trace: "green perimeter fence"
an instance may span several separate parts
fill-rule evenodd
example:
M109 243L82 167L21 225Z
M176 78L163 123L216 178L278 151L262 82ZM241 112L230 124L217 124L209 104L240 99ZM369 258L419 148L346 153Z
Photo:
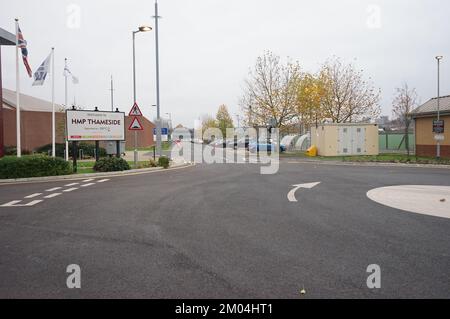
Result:
M406 133L379 133L379 148L380 152L406 152ZM415 135L411 133L408 136L409 143L409 148L412 153L415 151Z

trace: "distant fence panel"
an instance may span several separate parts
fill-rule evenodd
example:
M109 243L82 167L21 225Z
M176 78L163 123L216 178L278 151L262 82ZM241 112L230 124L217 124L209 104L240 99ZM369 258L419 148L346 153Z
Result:
M379 146L380 152L407 152L406 143L406 135L403 133L379 133ZM411 152L415 151L415 134L409 134L408 137L409 143L409 148Z

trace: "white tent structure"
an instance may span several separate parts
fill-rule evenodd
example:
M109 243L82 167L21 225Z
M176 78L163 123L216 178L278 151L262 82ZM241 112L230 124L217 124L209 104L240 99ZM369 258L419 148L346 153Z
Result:
M310 145L310 134L308 133L309 134L299 135L288 135L282 138L281 143L283 145L286 147L287 151L306 151Z

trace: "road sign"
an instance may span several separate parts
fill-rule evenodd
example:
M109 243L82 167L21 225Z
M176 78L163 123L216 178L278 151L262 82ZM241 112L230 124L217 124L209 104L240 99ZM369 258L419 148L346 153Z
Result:
M125 140L125 114L121 112L86 111L78 110L66 110L66 120L68 141L110 141Z
M169 129L167 128L161 128L161 135L168 135ZM156 128L153 128L153 134L156 135Z
M137 103L134 103L134 104L129 113L129 116L142 116L142 113L139 108Z
M133 117L132 121L128 129L128 130L133 131L139 131L143 130L143 127L138 117Z
M443 134L436 134L434 137L435 141L444 141L445 139Z
M433 133L442 134L444 133L444 120L433 120Z

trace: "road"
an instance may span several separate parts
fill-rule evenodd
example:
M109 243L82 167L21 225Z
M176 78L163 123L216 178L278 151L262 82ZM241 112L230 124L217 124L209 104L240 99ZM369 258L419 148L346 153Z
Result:
M0 186L0 205L10 203L12 207L0 207L0 298L28 297L35 298L354 298L450 298L450 219L418 214L384 206L369 199L366 193L374 188L399 185L450 185L450 170L419 168L318 165L314 163L299 163L282 159L279 172L274 175L260 175L259 164L202 164L179 170L84 181L68 181ZM74 263L81 267L81 289L67 289L66 284L66 266ZM378 264L381 270L381 289L369 289L366 284L367 265ZM297 202L288 201L287 195L295 184L321 182L310 189L299 188L295 194ZM15 206L40 200L32 206ZM299 294L304 288L306 295Z

